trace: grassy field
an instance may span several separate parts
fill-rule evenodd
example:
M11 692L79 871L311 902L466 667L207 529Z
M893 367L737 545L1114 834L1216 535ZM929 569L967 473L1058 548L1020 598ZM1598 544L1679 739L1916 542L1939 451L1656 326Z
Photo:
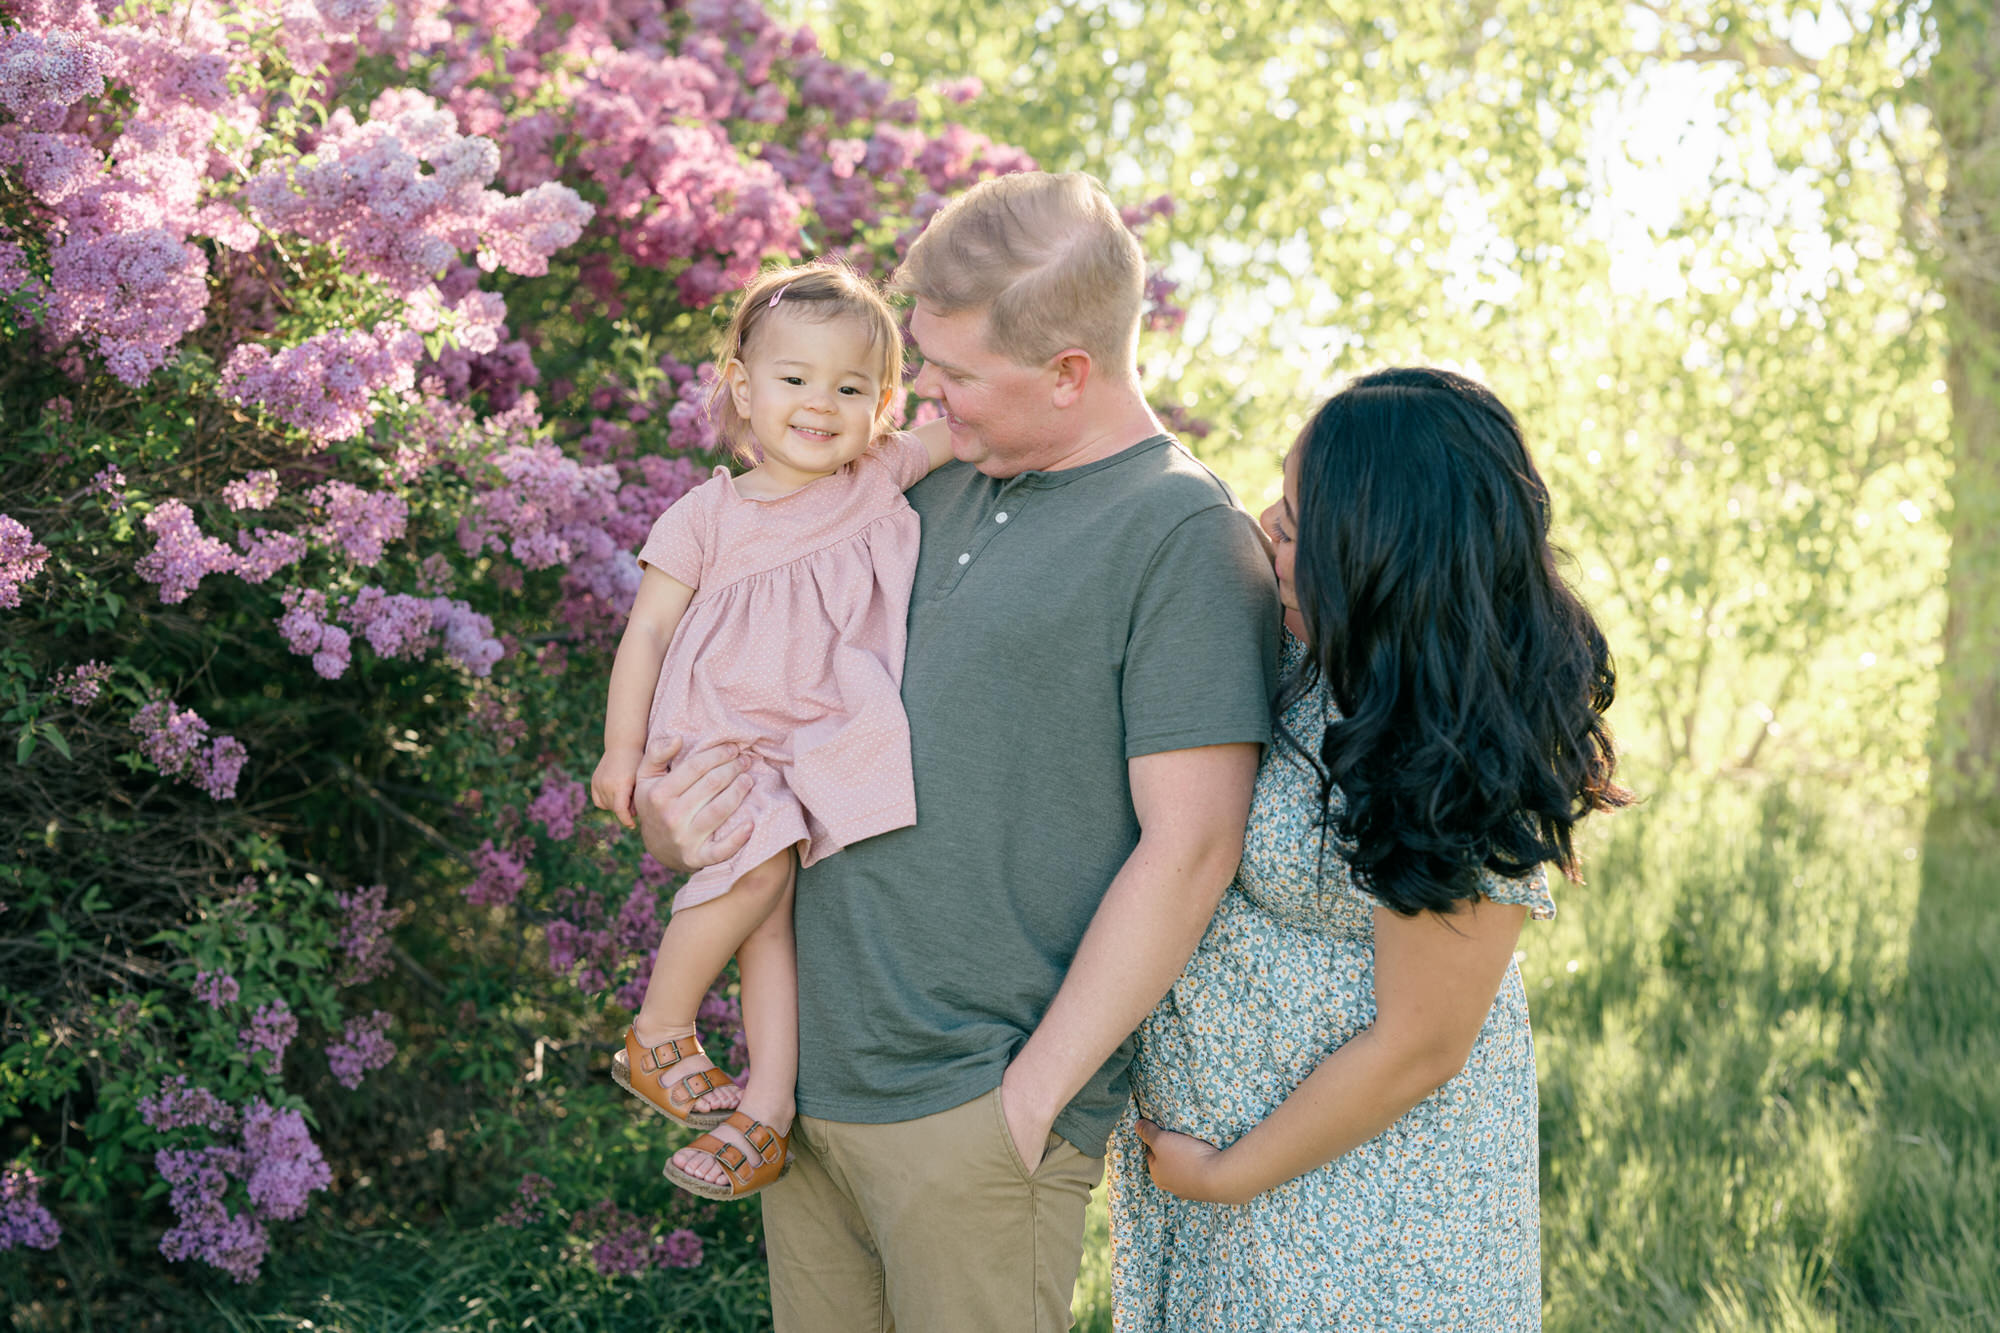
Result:
M1550 1330L2000 1329L2000 864L1992 849L1925 864L1912 828L1888 814L1806 808L1772 796L1666 794L1592 832L1588 885L1559 891L1559 919L1530 929L1522 945L1541 1075L1545 1312ZM701 1271L599 1279L545 1238L488 1225L323 1233L280 1259L255 1288L191 1282L160 1326L212 1329L421 1330L746 1330L767 1323L754 1236L712 1253ZM1079 1328L1110 1329L1105 1217L1098 1201L1076 1302ZM74 1322L15 1305L14 1328Z

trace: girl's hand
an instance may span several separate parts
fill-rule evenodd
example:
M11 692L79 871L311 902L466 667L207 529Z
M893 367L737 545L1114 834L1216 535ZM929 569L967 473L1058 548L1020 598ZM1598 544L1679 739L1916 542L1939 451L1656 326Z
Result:
M1238 1204L1248 1201L1231 1188L1226 1178L1225 1154L1222 1149L1202 1139L1161 1128L1149 1120L1139 1119L1135 1128L1142 1142L1150 1175L1156 1185L1167 1192L1190 1200L1217 1203Z
M591 784L592 799L597 808L609 811L628 829L636 827L634 793L639 756L606 752L596 767Z

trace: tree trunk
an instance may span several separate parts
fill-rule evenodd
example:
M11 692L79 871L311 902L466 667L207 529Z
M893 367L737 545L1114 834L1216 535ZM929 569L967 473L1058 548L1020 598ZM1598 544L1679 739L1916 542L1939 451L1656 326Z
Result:
M1947 184L1940 222L1944 243L1942 282L1950 347L1946 373L1951 406L1954 459L1948 603L1939 702L1932 745L1932 813L1926 843L1986 844L2000 836L2000 29L1991 0L1935 0L1932 6L1940 40L1926 92L1947 160Z

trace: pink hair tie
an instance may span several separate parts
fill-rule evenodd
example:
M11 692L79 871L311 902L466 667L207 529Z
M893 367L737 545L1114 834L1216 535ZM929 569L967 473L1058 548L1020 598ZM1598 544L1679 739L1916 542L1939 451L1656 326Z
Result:
M788 282L779 288L770 300L766 309L775 309L785 294L791 284Z

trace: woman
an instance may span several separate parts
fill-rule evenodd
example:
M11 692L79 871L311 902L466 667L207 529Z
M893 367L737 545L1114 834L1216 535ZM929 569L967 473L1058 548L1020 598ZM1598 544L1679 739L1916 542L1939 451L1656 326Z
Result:
M1449 371L1394 368L1361 378L1320 408L1284 461L1284 499L1267 512L1287 630L1279 728L1259 775L1241 868L1187 970L1139 1031L1134 1132L1114 1136L1111 1189L1115 1318L1120 1333L1298 1329L1535 1329L1540 1321L1536 1092L1531 1035L1514 951L1524 919L1553 916L1543 862L1575 874L1572 828L1588 811L1625 805L1603 716L1614 682L1604 638L1557 573L1548 538L1548 497L1510 412L1484 387Z

